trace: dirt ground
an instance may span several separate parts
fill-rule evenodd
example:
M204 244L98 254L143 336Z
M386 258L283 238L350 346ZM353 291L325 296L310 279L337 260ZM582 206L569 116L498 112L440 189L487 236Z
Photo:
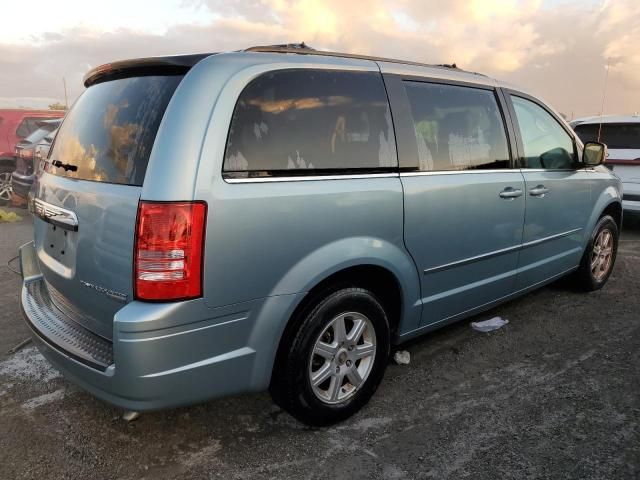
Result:
M487 312L424 337L404 347L412 354L409 366L390 365L380 388L368 406L351 420L330 429L312 429L301 425L273 405L268 394L247 395L213 401L200 406L144 415L133 424L120 419L121 412L81 391L54 371L31 345L10 356L5 352L29 336L18 309L20 279L5 266L20 245L32 237L30 219L0 227L0 479L135 479L188 478L261 479L340 478L607 479L640 478L640 220L626 220L615 270L605 289L588 295L572 292L563 281ZM484 335L471 329L469 322L498 315L510 320L508 326Z

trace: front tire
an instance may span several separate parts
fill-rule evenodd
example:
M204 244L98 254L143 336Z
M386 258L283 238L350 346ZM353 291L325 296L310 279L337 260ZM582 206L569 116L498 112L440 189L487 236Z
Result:
M617 253L619 234L619 229L614 219L610 215L606 215L600 218L593 231L580 265L575 277L578 287L584 291L593 291L601 289L606 283L610 276L614 266Z
M300 421L313 426L325 426L342 421L355 413L366 404L376 390L386 369L390 348L390 332L388 318L382 305L370 291L359 288L343 288L327 295L316 303L302 320L298 330L273 377L271 388L273 398L280 406Z

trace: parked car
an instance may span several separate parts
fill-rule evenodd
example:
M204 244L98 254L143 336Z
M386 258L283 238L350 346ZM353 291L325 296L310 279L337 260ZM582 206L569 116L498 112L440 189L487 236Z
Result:
M39 164L43 157L43 152L47 154L56 131L62 120L58 119L55 120L43 120L37 122L39 128L26 138L17 143L15 154L16 162L16 169L12 174L11 185L13 193L23 198L27 198L28 193L31 188L35 178L35 173Z
M639 213L640 209L640 114L630 116L614 115L589 117L574 120L570 123L583 142L592 141L600 141L607 144L609 155L604 164L622 180L623 188L623 207L625 211Z
M35 153L35 161L36 168L43 160L47 159L50 149L54 139L57 132L57 127L56 129L47 134L36 146Z
M15 148L19 140L27 137L38 129L37 121L58 118L64 115L63 111L43 110L9 109L0 109L0 205L5 204L11 199L11 175L15 168L15 159L14 154Z
M35 240L20 249L23 278L22 304L26 320L42 353L73 381L104 400L129 410L143 411L196 403L220 396L269 389L275 401L301 421L316 425L334 424L357 411L369 400L383 377L392 346L487 309L569 274L584 291L600 289L607 281L615 260L622 214L620 180L601 165L607 148L597 143L582 144L566 122L533 94L458 68L276 46L231 53L165 57L116 62L94 69L85 76L86 89L62 124L38 181L33 202Z

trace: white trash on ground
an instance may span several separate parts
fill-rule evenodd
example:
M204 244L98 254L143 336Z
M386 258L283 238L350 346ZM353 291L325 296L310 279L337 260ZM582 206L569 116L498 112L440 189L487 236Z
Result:
M509 323L509 321L498 316L485 321L477 322L472 322L471 327L475 330L481 332L489 332L500 328Z
M408 365L410 362L410 353L407 351L396 351L394 355L394 361L399 365Z
M123 413L122 418L124 420L127 422L132 422L136 420L140 417L140 412L128 410Z

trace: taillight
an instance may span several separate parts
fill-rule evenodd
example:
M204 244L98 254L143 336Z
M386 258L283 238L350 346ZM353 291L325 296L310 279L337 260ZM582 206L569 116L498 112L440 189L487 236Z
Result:
M33 153L34 153L32 149L21 149L19 152L19 157L26 160L30 159L33 157Z
M189 299L202 296L202 267L207 205L203 202L154 202L140 201L138 209L134 257L135 297L141 300L165 301Z

